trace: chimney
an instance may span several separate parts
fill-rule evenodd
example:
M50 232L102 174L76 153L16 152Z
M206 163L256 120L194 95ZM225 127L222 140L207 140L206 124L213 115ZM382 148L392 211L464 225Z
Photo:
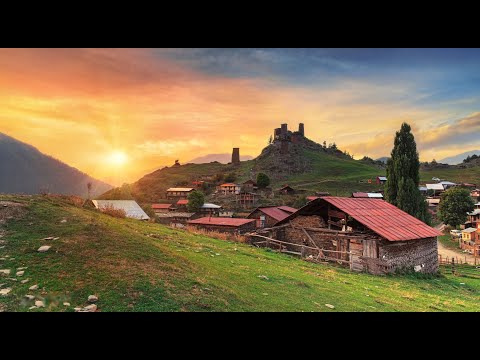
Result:
M299 130L298 130L301 135L304 136L305 136L304 131L304 125L303 123L299 123Z
M241 164L240 163L240 161L239 148L233 148L232 157L232 164L237 165Z

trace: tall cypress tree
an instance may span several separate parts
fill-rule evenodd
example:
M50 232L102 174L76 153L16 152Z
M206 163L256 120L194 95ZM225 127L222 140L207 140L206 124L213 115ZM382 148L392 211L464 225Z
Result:
M394 143L390 159L388 159L386 172L387 176L387 181L385 187L385 199L390 203L398 207L413 216L427 223L430 223L430 216L427 210L427 205L418 188L420 179L419 172L420 163L415 141L413 134L411 132L411 128L407 123L403 123L400 130L396 132Z

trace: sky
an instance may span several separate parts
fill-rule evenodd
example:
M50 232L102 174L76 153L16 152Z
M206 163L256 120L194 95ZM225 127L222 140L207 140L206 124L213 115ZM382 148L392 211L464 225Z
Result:
M36 147L41 151L95 177L115 185L135 181L146 173L173 163L177 159L182 163L199 156L215 153L231 153L233 147L239 147L242 155L258 156L275 128L286 122L294 131L300 122L304 122L306 136L315 141L333 143L360 159L365 155L375 158L390 155L395 133L405 121L412 126L422 162L440 159L480 147L480 49L174 49L97 49L0 49L0 131Z

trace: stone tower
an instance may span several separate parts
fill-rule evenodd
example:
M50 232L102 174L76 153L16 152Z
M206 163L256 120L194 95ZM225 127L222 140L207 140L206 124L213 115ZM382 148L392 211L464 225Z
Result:
M232 157L232 164L237 165L241 164L240 163L240 159L239 148L233 148Z
M281 124L281 134L282 136L286 136L288 132L288 125L286 124Z
M298 132L303 136L305 136L304 129L304 125L303 123L299 123L299 127Z

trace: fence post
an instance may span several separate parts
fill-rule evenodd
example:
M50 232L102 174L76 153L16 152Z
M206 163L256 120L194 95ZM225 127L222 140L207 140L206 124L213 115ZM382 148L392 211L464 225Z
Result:
M452 274L455 275L455 260L452 256Z
M266 242L266 246L268 249L269 245L269 240L267 236Z
M304 258L305 250L304 244L303 246L302 244L301 251L301 258Z

